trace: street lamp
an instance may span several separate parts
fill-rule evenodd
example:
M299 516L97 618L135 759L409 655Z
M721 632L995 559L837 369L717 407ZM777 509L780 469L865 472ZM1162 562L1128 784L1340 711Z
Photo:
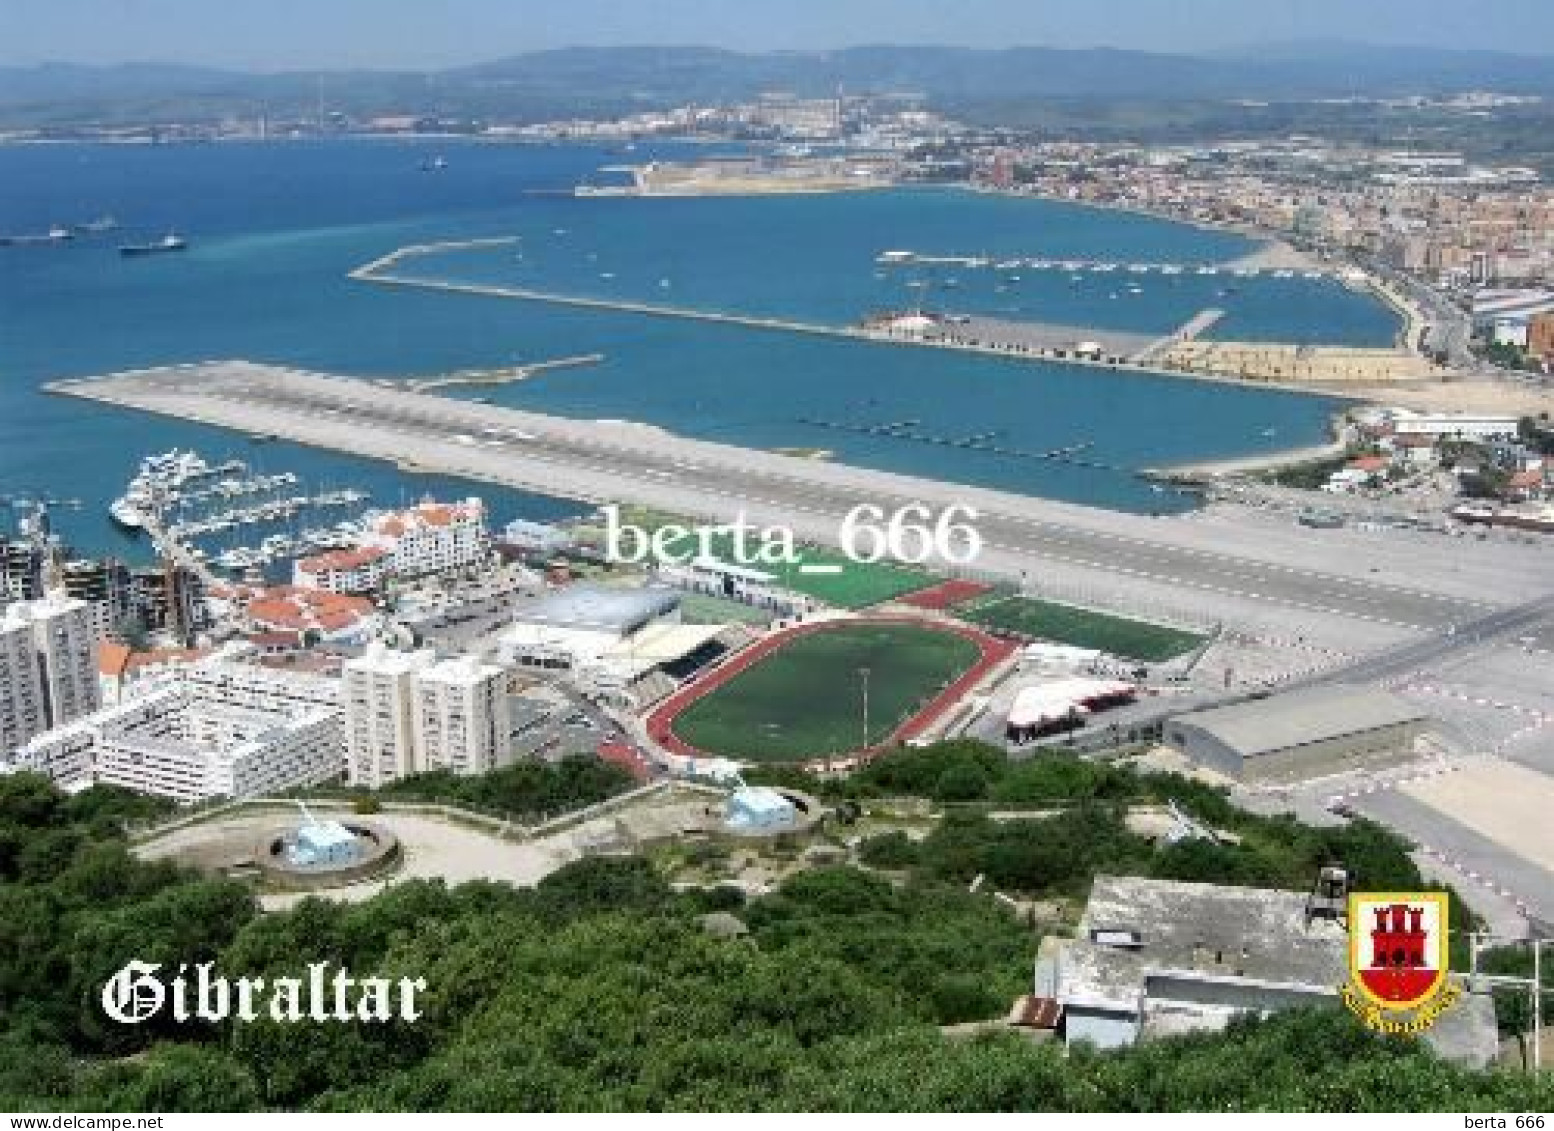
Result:
M869 700L868 696L870 668L864 665L858 669L861 680L861 702L863 750L867 750L870 739L869 710Z

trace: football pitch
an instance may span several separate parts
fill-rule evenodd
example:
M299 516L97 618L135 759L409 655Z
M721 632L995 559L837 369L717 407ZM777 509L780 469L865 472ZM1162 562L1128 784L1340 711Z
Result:
M802 761L855 750L884 740L976 662L981 651L972 640L943 630L907 624L841 623L797 636L690 705L673 722L673 731L682 741L710 754L752 761ZM868 684L868 743L864 742L864 681Z
M1100 650L1117 657L1159 663L1188 652L1205 638L1180 629L1096 612L1087 609L1012 595L958 606L953 611L957 617L993 631L1011 632L1057 643Z
M809 545L798 545L794 548L799 561L792 563L757 563L754 567L776 575L782 588L811 597L837 608L859 610L932 585L937 579L918 569L886 562L870 563L854 562L838 552ZM655 531L667 524L688 525L686 520L643 507L621 507L622 519L648 531ZM711 539L711 551L718 559L737 564L734 541L731 537L719 535ZM670 549L677 554L686 554L695 549L693 540L670 540Z

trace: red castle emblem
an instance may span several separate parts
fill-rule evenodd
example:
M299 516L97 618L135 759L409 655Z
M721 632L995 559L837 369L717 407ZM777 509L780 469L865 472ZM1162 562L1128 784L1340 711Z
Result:
M1391 1011L1412 1009L1431 998L1444 983L1447 971L1447 901L1444 893L1373 893L1352 895L1350 911L1351 972L1359 989L1375 1004Z

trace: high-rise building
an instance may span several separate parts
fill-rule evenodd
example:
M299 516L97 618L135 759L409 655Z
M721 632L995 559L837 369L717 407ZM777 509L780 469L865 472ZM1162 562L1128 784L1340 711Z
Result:
M376 642L361 656L346 662L343 668L347 771L350 784L377 788L418 772L415 752L413 675L436 662L431 649L414 652L393 651Z
M43 597L47 551L29 539L0 539L0 602L7 600L34 600Z
M414 675L414 732L421 770L444 770L463 775L486 773L508 762L510 754L510 730L507 724L505 689L506 674L503 668L481 662L477 656L466 656L445 660Z
M375 643L365 654L344 664L344 699L348 774L351 784L377 788L413 774L445 769L458 774L480 774L506 763L510 754L510 734L507 724L503 669L469 656L437 662L434 651L398 652Z
M38 733L63 724L97 709L100 699L98 668L100 613L95 605L56 593L41 600L19 602L6 607L0 617L0 666L0 681L0 733L6 748L25 742Z
M34 646L32 624L23 618L0 614L0 754L23 744L47 728L41 675Z

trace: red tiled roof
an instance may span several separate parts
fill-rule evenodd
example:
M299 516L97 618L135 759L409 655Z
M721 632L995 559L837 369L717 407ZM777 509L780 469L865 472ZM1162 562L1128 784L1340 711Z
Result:
M99 671L101 675L113 677L123 676L128 667L131 649L125 645L106 641L101 644L99 651Z
M359 569L387 556L387 551L376 547L366 547L355 549L330 551L301 561L298 566L303 572L315 574L337 571L347 571Z
M1362 456L1351 460L1348 465L1352 469L1371 472L1385 469L1389 462L1385 456Z

